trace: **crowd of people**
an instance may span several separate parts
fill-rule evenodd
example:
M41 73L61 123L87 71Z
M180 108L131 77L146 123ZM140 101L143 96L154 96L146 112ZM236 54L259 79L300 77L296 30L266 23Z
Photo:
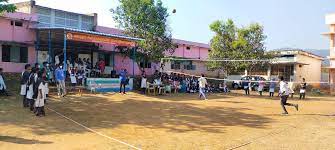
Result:
M269 95L270 97L274 97L274 94L277 87L277 84L280 83L273 78L272 80L267 82L269 82L268 87ZM263 96L263 93L265 89L266 81L264 80L260 80L258 81L254 81L253 84L256 84L257 89L254 89L260 94L258 95ZM299 87L299 99L305 99L305 95L307 86L307 84L304 77L303 80L300 84ZM252 82L249 80L246 80L242 81L242 87L245 92L245 95L250 95L250 92L252 88ZM293 82L291 81L292 82L287 82L287 84L289 91L289 95L290 95L292 99L295 92L295 87ZM280 93L280 91L279 90L278 93L278 97Z
M173 73L163 73L156 70L153 76L153 80L152 82L148 82L147 75L146 77L145 72L142 73L142 77L141 82L142 93L145 93L150 84L157 86L160 90L158 90L160 95L161 93L162 95L162 91L178 93L180 92L183 93L196 93L200 91L201 81L198 80L202 77L190 76L183 74ZM203 90L207 93L213 93L220 92L227 93L230 91L226 83L226 82L223 81L219 83L206 83L206 85Z
M47 72L46 66L40 67L37 63L33 68L30 64L26 64L28 65L25 65L25 69L22 73L20 84L21 84L21 89L20 93L23 97L23 107L28 108L38 116L45 116L45 113L44 106L47 100L48 95L49 91L48 85Z
M21 89L20 93L23 97L23 107L27 107L37 115L35 116L45 116L44 106L47 101L49 90L49 84L55 83L57 86L57 95L63 98L66 94L65 80L69 77L73 88L77 85L84 85L89 72L88 72L90 64L89 58L82 61L78 59L73 63L67 64L67 69L63 68L63 64L60 63L53 66L46 62L41 65L37 63L33 66L29 64L25 65L25 69L21 75ZM199 98L207 99L206 93L214 93L219 92L228 93L230 91L225 80L217 80L212 82L208 82L204 75L199 77L176 73L166 73L156 70L153 76L153 81L149 83L145 72L142 73L141 85L144 95L151 84L158 88L158 94L163 94L164 92L175 93L181 92L182 93L199 93ZM269 84L269 96L274 97L275 91L279 82L279 88L278 95L281 97L284 113L288 113L287 112L284 106L286 105L298 107L297 105L286 103L287 98L294 93L292 82L286 82L282 77L280 82L275 81L273 78ZM120 82L120 93L126 94L126 86L129 82L126 69L122 69L119 74ZM3 93L9 95L6 89L6 86L2 68L0 68L0 94ZM307 84L303 78L303 82L300 84L299 99L305 99ZM245 91L246 96L250 94L251 80L242 81L242 87ZM262 81L257 81L259 95L263 95L265 84L266 81L260 80ZM98 68L104 70L103 66L104 62L99 60L96 65Z

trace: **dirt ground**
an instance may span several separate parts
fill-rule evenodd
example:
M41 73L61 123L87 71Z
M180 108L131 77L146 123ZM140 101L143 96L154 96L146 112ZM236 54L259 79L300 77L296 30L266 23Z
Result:
M0 97L0 150L35 150L44 149L51 150L55 149L59 150L68 149L72 150L115 149L134 149L128 145L141 149L184 149L201 150L244 149L296 149L313 150L317 149L330 150L335 149L335 97L310 97L304 101L292 100L288 102L297 103L301 106L299 112L292 108L288 108L290 115L285 116L281 115L281 109L278 98L271 99L266 97L252 96L248 97L233 93L227 95L219 94L211 94L208 101L201 101L197 99L197 95L183 94L154 97L145 96L135 93L124 95L110 93L108 94L85 94L81 96L71 95L61 99L55 97L51 97L47 106L47 116L42 118L36 117L26 109L23 109L20 96Z

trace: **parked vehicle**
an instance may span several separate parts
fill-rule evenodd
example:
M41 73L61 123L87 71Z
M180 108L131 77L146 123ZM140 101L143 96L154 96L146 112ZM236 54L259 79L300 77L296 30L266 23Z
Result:
M242 82L248 80L252 81L251 82L251 88L253 91L257 91L258 89L258 84L260 83L256 82L261 80L265 81L265 85L263 89L264 91L268 91L269 89L270 82L266 82L268 81L263 77L259 76L245 76L243 77L239 80L237 80L233 81L232 86L235 89L240 89L244 88L242 86Z

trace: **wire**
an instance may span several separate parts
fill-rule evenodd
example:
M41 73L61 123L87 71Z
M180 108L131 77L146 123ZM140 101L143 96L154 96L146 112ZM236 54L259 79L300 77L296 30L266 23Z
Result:
M233 80L229 79L215 78L206 77L206 79L217 80L221 81L236 82L241 82L246 81L248 80ZM200 78L201 76L194 75L181 72L171 71L164 71L162 72L171 73L175 73L184 75L197 77ZM312 81L308 82L305 83L309 84L313 84L317 83L324 84L331 84L328 82ZM272 82L276 83L279 81L264 81L265 83ZM254 83L258 83L260 81L248 81ZM292 83L299 83L299 84L302 82L289 82Z

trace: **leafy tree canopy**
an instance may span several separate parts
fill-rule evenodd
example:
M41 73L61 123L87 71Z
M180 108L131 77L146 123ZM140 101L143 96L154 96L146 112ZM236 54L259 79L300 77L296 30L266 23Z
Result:
M10 13L15 12L16 8L17 7L13 4L8 4L8 0L0 0L0 14L4 13L5 12L9 12Z
M136 53L136 61L139 62L146 60L159 61L163 57L165 53L174 53L175 46L172 41L172 36L168 26L167 19L169 15L167 12L167 8L163 6L162 0L119 0L120 4L117 8L111 10L113 14L114 19L118 24L120 28L124 29L126 35L127 35L144 39L138 43L138 50ZM132 50L128 49L124 49L124 53L128 55L132 58Z
M209 59L216 59L221 60L225 59L232 60L246 60L269 59L273 57L266 53L264 43L266 37L263 32L263 28L260 24L256 23L251 24L245 27L237 27L231 18L226 21L216 21L211 24L210 28L215 34L211 41L211 51L209 54ZM207 66L211 69L218 69L225 72L227 74L234 72L238 72L244 70L244 69L251 70L258 66L263 66L265 62L249 62L208 62Z

